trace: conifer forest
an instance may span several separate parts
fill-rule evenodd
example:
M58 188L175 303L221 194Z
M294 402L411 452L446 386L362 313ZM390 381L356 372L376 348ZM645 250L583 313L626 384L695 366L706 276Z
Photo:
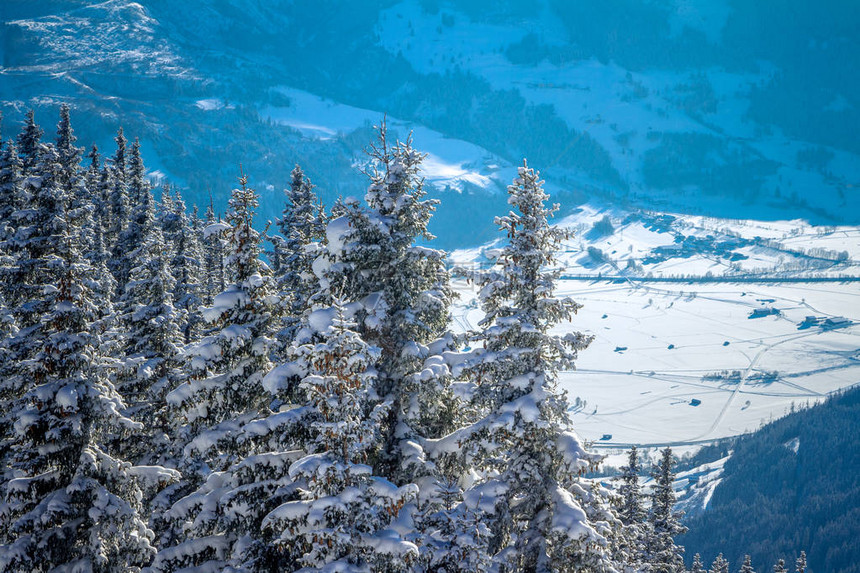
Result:
M523 162L507 189L509 210L494 218L499 240L488 269L469 273L485 318L465 335L451 330L452 266L427 230L438 202L426 196L420 169L425 156L411 141L392 138L382 121L367 145L366 195L325 205L300 166L287 170L282 215L270 224L256 219L260 201L250 174L237 165L236 178L212 193L230 193L226 210L188 208L177 186L152 187L138 141L119 130L113 149L79 148L67 105L62 105L55 133L41 128L31 110L17 134L4 125L0 155L0 403L0 571L7 572L446 572L685 572L685 550L676 539L685 532L673 487L676 460L667 446L652 469L651 487L640 487L642 468L635 446L616 479L593 478L601 460L574 431L567 394L558 387L558 371L571 369L592 338L577 331L555 332L554 326L576 320L579 303L556 293L556 252L570 231L550 225L555 211L537 170ZM787 554L777 563L731 563L731 571L806 571L806 554ZM729 573L730 565L721 553L709 567L695 554L690 572Z

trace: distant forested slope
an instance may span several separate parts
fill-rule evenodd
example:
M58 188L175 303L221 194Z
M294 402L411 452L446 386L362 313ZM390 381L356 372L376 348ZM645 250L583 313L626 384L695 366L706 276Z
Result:
M739 439L725 468L724 479L716 489L707 511L688 522L689 531L680 541L686 546L688 562L695 552L700 552L706 564L721 551L730 559L733 569L740 564L745 553L749 553L757 570L766 572L781 557L790 565L802 549L808 553L810 570L817 572L860 572L860 392L860 388L855 388L810 409L799 411L765 426L756 433Z

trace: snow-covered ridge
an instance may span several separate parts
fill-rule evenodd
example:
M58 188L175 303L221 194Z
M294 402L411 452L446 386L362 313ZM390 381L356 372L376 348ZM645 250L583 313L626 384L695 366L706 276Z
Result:
M177 49L166 36L160 25L141 4L119 0L109 0L39 18L10 21L8 25L25 31L28 37L35 38L43 48L45 56L38 61L27 61L19 56L11 58L15 64L3 70L7 73L60 73L96 71L99 67L108 66L115 69L128 67L134 74L171 76L189 74L190 69L178 53Z
M358 108L331 101L302 90L281 86L276 90L290 100L288 107L266 106L260 111L263 116L277 123L288 126L300 132L306 138L327 140L362 128L379 124L384 118L389 129L401 139L405 139L410 133L420 150L426 157L422 164L422 173L427 181L441 188L446 187L462 191L464 184L493 191L505 188L516 172L515 168L504 159L467 141L449 138L443 134L414 123L386 116L378 111ZM367 159L357 155L356 161L360 163Z

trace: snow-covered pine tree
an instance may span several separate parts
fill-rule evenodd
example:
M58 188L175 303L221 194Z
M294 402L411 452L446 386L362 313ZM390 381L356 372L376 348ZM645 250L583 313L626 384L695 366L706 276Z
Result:
M509 203L517 210L495 220L510 241L498 255L499 269L482 277L480 297L486 316L481 323L484 350L468 369L476 385L477 404L484 415L479 421L439 442L461 443L466 466L472 465L480 478L466 493L466 500L482 510L493 534L490 550L497 571L537 571L612 570L609 542L600 532L608 522L596 523L589 520L588 492L577 483L576 474L596 464L599 458L586 452L570 427L566 398L557 388L557 370L572 367L578 352L587 346L591 339L575 331L562 336L548 333L557 323L569 320L579 307L572 299L553 296L558 273L550 269L560 242L569 233L549 225L548 219L558 207L548 208L539 175L524 163L509 190Z
M638 460L638 452L636 446L632 446L628 454L628 464L620 468L618 492L621 498L621 503L618 509L618 516L625 525L643 523L647 514L643 506L639 477L642 468Z
M296 165L291 174L291 183L289 189L285 190L286 202L281 218L276 221L280 234L268 237L274 246L271 255L273 273L285 310L285 327L280 335L285 344L289 344L292 334L316 287L316 281L311 270L312 263L319 255L319 244L325 237L325 213L310 181L304 174L300 166Z
M435 497L423 506L420 526L422 530L420 552L421 566L424 571L465 572L484 573L489 571L491 561L488 549L492 532L484 521L482 512L464 502L462 489L456 479L444 478L437 481Z
M185 456L194 460L202 477L212 470L223 470L242 456L233 442L242 423L267 414L271 398L261 385L262 378L271 367L269 356L275 311L279 299L274 295L268 269L258 257L260 252L260 235L253 227L253 215L259 203L255 191L247 186L247 178L243 175L240 179L240 187L232 191L225 223L216 223L208 228L206 233L224 235L226 247L225 265L233 281L222 293L214 297L213 305L203 311L204 319L211 325L212 333L185 350L192 374L191 379L181 384L166 397L176 424L182 424L187 435L179 436L179 448L185 447Z
M37 166L39 159L41 144L41 138L44 132L35 122L34 110L30 109L26 114L24 127L17 137L17 147L22 161L23 173L30 174Z
M91 163L87 172L81 172L80 165L83 149L74 145L77 139L71 124L69 105L61 105L55 146L59 168L57 182L69 198L69 209L80 211L83 222L80 227L81 235L81 245L84 255L94 268L94 272L87 278L87 284L100 315L97 327L101 330L107 327L112 310L111 301L116 285L110 273L106 271L109 258L104 238L103 224L106 206L99 185L99 159L97 150L93 149L89 155Z
M714 560L708 573L729 573L729 565L728 561L724 558L721 552ZM683 571L683 569L680 570Z
M785 566L785 562L784 559L779 559L777 563L773 566L773 572L776 573L787 573L787 570Z
M673 488L674 475L673 468L674 462L671 449L667 447L661 451L661 457L652 474L654 481L651 494L651 505L648 518L651 526L647 543L647 548L652 570L658 573L676 573L684 570L683 555L684 548L675 544L674 537L685 532L686 528L680 522L681 512L674 511L676 498Z
M6 456L13 443L9 437L13 435L11 430L17 421L13 405L25 391L28 378L20 373L20 363L32 359L41 346L41 319L47 309L42 293L55 289L56 278L51 271L52 249L58 242L56 225L63 222L66 207L62 190L56 183L59 167L53 145L44 145L37 141L34 146L37 162L26 174L21 173L21 185L16 185L9 191L18 195L13 203L14 209L9 215L2 252L3 276L2 305L4 328L11 337L2 339L2 363L0 367L0 426L4 431L0 454ZM10 156L7 164L12 170L4 173L15 180L19 162ZM19 138L27 132L41 134L41 129L33 124L31 116ZM10 463L3 460L4 473L11 471ZM10 143L6 151L14 153L15 146Z
M12 216L22 206L23 198L23 165L18 155L14 141L10 139L4 142L0 142L0 183L0 248L7 253L14 252L14 237L18 225ZM9 286L8 282L4 284L4 288Z
M110 193L113 187L112 171L99 166L100 160L97 149L94 145L89 156L92 162L85 177L86 187L92 206L92 214L84 224L83 230L87 247L85 256L96 270L95 277L99 284L93 286L94 295L100 300L115 301L117 297L117 282L110 270L111 254L111 246L109 242L111 224L110 203ZM112 307L99 302L98 305L105 311ZM106 328L112 321L106 320ZM105 313L105 319L110 318Z
M0 436L10 435L14 420L9 415L9 400L14 397L17 388L15 384L10 384L16 367L16 353L10 344L18 331L18 325L13 311L16 305L24 302L16 295L17 253L16 235L20 223L12 216L21 209L24 199L22 192L22 164L16 150L15 141L11 139L0 143L0 381ZM0 462L5 460L7 444L0 440ZM0 480L6 479L7 464L3 464L4 469L0 475Z
M699 553L694 553L693 560L691 566L690 573L706 573L701 557Z
M128 243L123 240L130 222L132 206L130 202L127 182L126 165L126 140L121 126L115 138L117 149L112 159L112 164L110 168L110 176L106 178L113 184L110 193L110 225L107 229L107 243L111 250L112 257L108 265L117 283L118 293L123 293L130 269L124 257L126 253L124 249L128 247Z
M622 536L629 561L633 564L641 564L646 556L646 542L648 535L647 513L643 505L643 498L639 482L639 475L642 469L639 462L637 449L633 445L628 456L628 464L620 468L621 472L617 480L621 483L617 486L618 497L618 516L624 526L624 532Z
M121 294L124 292L132 270L137 265L136 254L139 248L152 227L156 225L156 207L150 184L145 178L145 169L141 155L139 142L136 138L132 145L126 175L128 202L130 214L125 228L118 236L115 253L119 257L116 268L118 273L116 277Z
M807 566L807 557L805 551L802 551L796 561L796 573L805 573Z
M102 254L107 254L107 246L105 242L105 225L107 221L108 213L107 195L101 185L101 159L97 146L93 145L86 157L91 161L82 176L87 197L92 206L92 214L84 224L84 230L86 247L85 254L91 262L97 261ZM99 247L94 246L97 241L100 243Z
M221 223L220 218L216 219L214 208L210 196L210 202L206 210L202 234L200 237L202 241L204 257L204 304L211 305L214 297L226 288L225 270L224 266L225 248L222 230L227 227Z
M171 263L172 273L176 281L173 289L175 306L186 314L181 325L184 340L187 345L197 339L202 323L202 316L199 311L202 300L204 256L200 242L200 223L195 209L191 217L188 216L185 203L179 191L175 190L175 196L172 202L173 208L173 223L170 227L173 258Z
M284 298L287 308L287 318L295 317L294 323L297 323L308 304L308 300L316 288L316 282L311 271L311 264L319 254L315 248L325 237L325 213L313 186L300 167L296 165L291 174L290 187L285 190L287 200L281 218L276 221L281 235L273 237L273 274L281 292L289 295L289 299Z
M419 171L424 156L412 147L411 137L404 142L389 143L384 122L379 130L379 141L369 149L371 167L366 173L371 181L365 197L366 209L354 201L347 203L345 216L330 221L327 230L329 251L335 258L335 266L342 264L345 276L343 295L346 300L360 302L362 307L356 316L358 331L367 342L382 349L377 371L379 395L394 404L386 427L386 446L376 470L397 483L407 483L433 471L424 458L418 437L439 437L452 430L457 416L456 400L449 394L447 368L439 355L444 353L449 304L452 298L444 252L416 245L417 240L432 238L426 228L437 201L426 199ZM437 366L424 369L429 362Z
M80 226L83 210L70 208L73 202L62 187L58 156L52 145L41 152L38 192L16 215L25 225L20 236L24 276L31 280L22 314L28 316L29 327L18 333L14 346L21 349L13 378L14 398L11 402L13 433L3 436L10 452L6 461L12 478L4 483L0 505L0 568L4 571L135 571L150 561L156 550L150 545L151 533L139 516L138 477L151 476L168 481L176 476L160 468L136 468L110 455L101 445L117 432L138 430L140 425L121 415L122 401L100 368L97 330L91 327L98 314L86 285L93 270L81 253Z
M93 144L86 156L90 161L86 171L87 187L91 190L97 189L101 176L101 157L97 145Z
M232 191L226 223L215 223L206 231L225 235L227 250L225 261L234 281L214 299L213 306L204 310L204 317L214 326L212 333L186 349L192 376L167 395L168 408L181 426L175 429L176 453L187 460L186 496L174 501L158 499L155 517L164 547L153 565L153 571L171 571L193 566L219 572L230 566L252 571L280 570L271 565L283 561L261 541L260 523L265 515L292 492L287 468L301 456L294 435L302 415L302 408L273 414L269 408L272 398L262 385L263 377L270 370L269 353L278 300L272 293L272 280L265 265L258 259L260 235L252 226L258 198L242 175L239 188Z
M83 150L74 145L77 139L71 126L70 109L67 104L62 104L60 108L60 118L57 128L56 146L60 168L59 179L58 183L65 188L79 194L84 190L83 181L78 184L79 168ZM72 199L83 200L84 196L77 196Z
M379 349L370 348L353 329L355 325L346 319L343 305L337 300L329 309L318 309L308 315L308 325L319 332L319 338L294 347L294 361L307 373L301 383L311 409L311 438L305 449L309 453L290 467L289 474L298 484L300 498L280 505L265 518L264 527L276 531L277 537L274 542L295 564L291 569L307 568L330 571L408 571L418 556L418 547L403 539L403 529L411 530L411 521L404 506L415 501L418 489L413 483L398 487L384 478L373 476L372 468L366 464L382 441L379 433L384 411L390 404L375 404L374 368Z
M749 555L745 555L743 563L738 573L756 573L751 563L751 559Z
M139 463L155 463L169 448L164 398L176 379L170 375L176 365L183 339L180 326L184 321L184 313L174 308L172 289L175 282L170 272L168 254L160 227L151 222L145 226L141 243L128 257L134 264L120 302L122 313L119 318L126 337L124 343L124 358L121 370L117 375L118 389L128 406L127 415L143 423L146 430L129 442L126 452L129 458Z

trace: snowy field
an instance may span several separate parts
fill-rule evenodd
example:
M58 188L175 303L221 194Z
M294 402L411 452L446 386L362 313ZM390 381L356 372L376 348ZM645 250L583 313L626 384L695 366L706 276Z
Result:
M571 296L584 306L568 328L594 335L594 342L580 355L575 371L561 373L561 386L568 392L576 431L600 450L641 446L692 446L749 431L808 402L819 400L834 390L860 383L860 282L757 282L756 277L786 276L795 278L809 276L806 252L847 251L840 261L812 261L817 276L859 276L856 260L860 257L857 228L819 229L797 222L724 221L691 217L677 219L670 230L648 231L639 220L617 225L612 235L588 238L590 223L603 215L587 208L562 222L581 231L560 257L565 275L577 277L560 281L557 294ZM673 228L689 236L771 237L779 247L747 246L753 257L729 263L730 253L673 256L630 273L621 265L589 261L589 246L642 261L660 247L673 242ZM481 318L473 287L461 279L456 284L461 297L453 313L455 329L475 328ZM451 258L462 263L482 260L482 249L454 252ZM692 275L702 277L709 273L712 281L660 282L660 276ZM605 280L606 276L622 276L624 280Z

